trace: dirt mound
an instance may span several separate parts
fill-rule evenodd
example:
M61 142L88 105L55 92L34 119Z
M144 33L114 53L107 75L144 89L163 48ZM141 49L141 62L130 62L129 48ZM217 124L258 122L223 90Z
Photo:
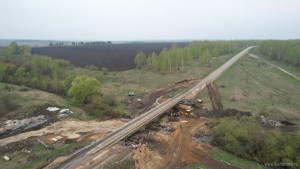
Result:
M214 83L211 83L207 84L208 93L212 103L212 112L215 116L220 117L222 112L223 112L223 106L221 102L220 96L216 85Z
M163 159L158 152L152 151L149 150L146 146L142 146L139 150L141 151L137 151L134 156L134 159L137 160L137 164L136 167L142 169L147 169L158 168L158 164L160 164Z
M163 168L169 169L183 168L199 163L205 165L210 168L214 168L218 169L223 168L234 168L226 164L215 160L210 157L209 152L212 148L211 144L204 142L196 142L190 137L201 131L205 133L210 133L209 129L205 124L210 120L204 119L187 119L181 118L180 121L187 121L186 123L178 122L172 122L171 125L175 130L174 132L167 134L161 131L157 133L151 137L154 141L155 144L159 144L165 153L165 155L159 154L160 150L153 151L149 149L149 145L143 146L135 152L134 159L136 160L138 167L142 169Z

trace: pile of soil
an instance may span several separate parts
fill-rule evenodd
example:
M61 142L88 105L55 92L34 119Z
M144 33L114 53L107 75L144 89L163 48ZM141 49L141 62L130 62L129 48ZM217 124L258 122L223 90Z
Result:
M195 164L202 164L210 168L235 168L227 164L220 162L211 158L209 152L213 147L209 143L205 142L197 142L193 140L191 136L196 135L200 133L210 133L209 128L205 124L210 121L207 119L200 119L186 118L180 117L179 122L170 122L170 126L174 128L174 132L170 133L166 133L161 130L154 134L147 136L149 137L144 136L146 141L145 145L139 148L135 153L134 158L136 161L136 167L145 169L156 168L176 169L189 167ZM162 119L160 123L165 123L166 119ZM180 122L181 121L188 121L185 123Z

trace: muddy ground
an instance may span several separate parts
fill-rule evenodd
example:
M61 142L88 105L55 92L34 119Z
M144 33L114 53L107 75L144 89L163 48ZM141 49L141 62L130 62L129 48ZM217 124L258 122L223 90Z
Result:
M212 158L209 153L214 147L208 142L200 142L193 139L196 137L200 138L204 136L211 136L211 130L208 126L208 123L214 122L214 119L205 118L175 117L179 120L169 120L175 118L165 115L157 121L150 124L142 131L138 132L106 150L93 156L82 165L77 168L130 168L151 169L155 168L174 169L180 169L192 166L196 164L201 164L209 167L210 168L220 169L235 168L227 164L220 162ZM138 148L133 148L131 144L138 145Z
M179 122L170 122L171 127L175 129L173 132L167 133L163 131L158 132L151 138L164 149L162 150L165 151L165 155L156 152L152 152L146 145L140 148L141 151L136 151L134 158L137 162L137 166L140 168L164 168L177 169L183 168L197 164L202 164L211 168L234 168L224 163L215 160L210 157L209 153L213 148L210 143L204 142L197 142L192 139L192 136L201 130L205 135L210 135L211 133L210 129L205 125L211 120L207 119L179 118Z

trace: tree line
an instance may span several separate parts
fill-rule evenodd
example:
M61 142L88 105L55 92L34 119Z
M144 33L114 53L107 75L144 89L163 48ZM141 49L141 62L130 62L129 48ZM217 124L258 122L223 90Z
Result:
M110 41L106 41L108 42L102 41L91 41L85 42L81 41L79 42L73 41L75 42L71 42L71 45L74 46L91 46L106 45L110 45L113 43ZM57 47L66 46L70 45L69 43L61 42L50 42L48 46L51 47Z
M263 40L265 41L261 41L259 46L260 52L264 54L273 59L285 62L286 63L295 65L299 66L300 64L300 40Z
M110 45L113 43L110 41L106 41L108 42L102 41L96 41L84 42L80 41L82 42L73 42L71 43L73 47L74 46L93 46L102 45L106 45L106 44Z
M194 41L185 47L179 47L174 43L170 49L165 48L158 54L154 52L150 54L146 55L142 50L138 52L135 57L135 63L137 68L141 68L146 66L151 67L153 71L159 72L163 74L167 72L171 72L176 70L185 71L187 66L193 66L202 65L208 62L211 57L217 57L221 55L232 54L238 47L243 46L249 45L257 42L255 41Z
M49 45L49 47L56 47L61 46L65 46L65 43L63 42L50 42Z

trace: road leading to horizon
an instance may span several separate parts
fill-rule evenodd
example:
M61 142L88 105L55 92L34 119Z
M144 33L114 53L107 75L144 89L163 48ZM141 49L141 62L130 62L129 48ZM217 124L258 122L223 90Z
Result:
M103 150L123 139L128 136L134 133L144 126L148 124L163 114L168 110L173 107L195 90L201 87L214 80L218 77L233 64L240 58L247 53L254 46L250 46L233 57L224 64L198 83L193 87L187 90L186 90L172 98L150 110L132 120L125 125L116 130L93 143L86 147L74 153L69 158L62 162L52 167L53 168L66 169L75 168L80 165L82 166L92 159L94 156L99 154Z

